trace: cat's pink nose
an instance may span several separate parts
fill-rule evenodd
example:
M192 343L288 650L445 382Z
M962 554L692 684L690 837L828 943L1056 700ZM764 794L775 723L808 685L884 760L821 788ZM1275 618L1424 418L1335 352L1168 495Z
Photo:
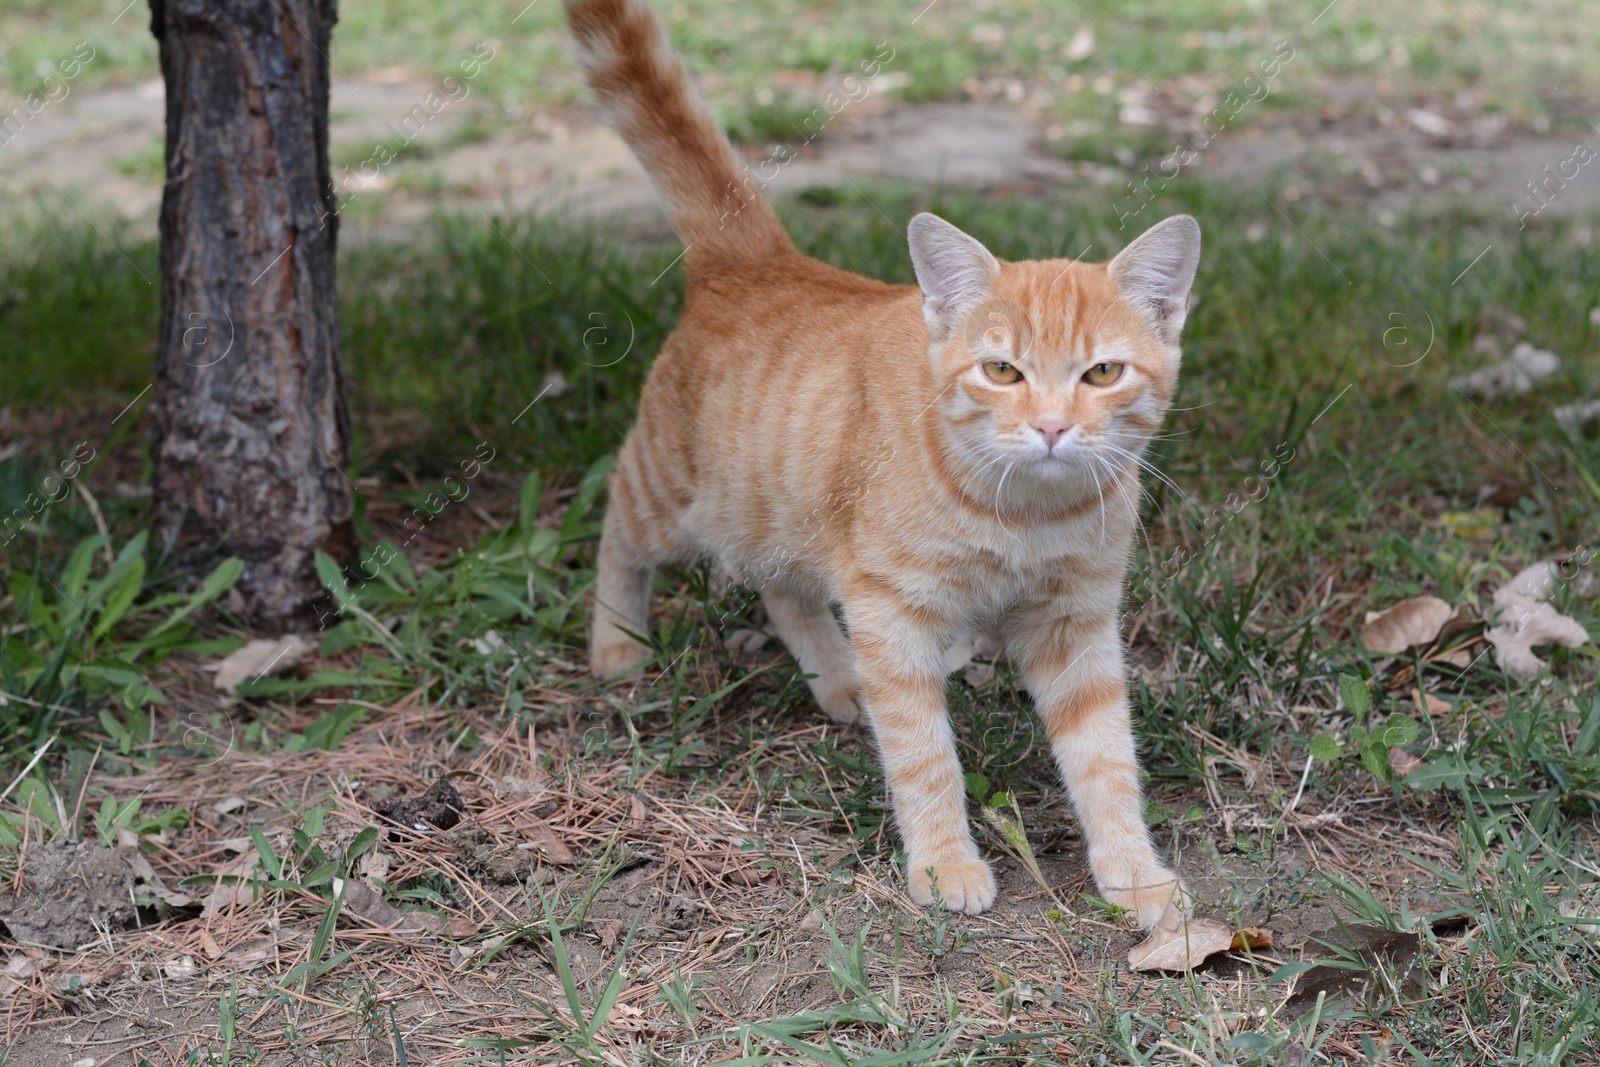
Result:
M1048 450L1053 450L1054 445L1071 427L1064 419L1053 417L1046 417L1038 420L1033 423L1034 428L1043 436Z

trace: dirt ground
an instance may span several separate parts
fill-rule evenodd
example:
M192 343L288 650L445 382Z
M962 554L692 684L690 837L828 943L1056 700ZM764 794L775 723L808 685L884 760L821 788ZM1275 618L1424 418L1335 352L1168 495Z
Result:
M1388 225L1404 211L1444 210L1463 201L1491 205L1515 217L1542 165L1558 166L1591 131L1563 134L1522 129L1481 110L1470 92L1438 101L1389 100L1372 81L1348 78L1331 87L1319 112L1272 112L1225 130L1208 144L1191 108L1178 99L1151 91L1128 98L1123 132L1135 135L1152 150L1114 149L1114 161L1071 158L1064 129L994 91L960 102L906 105L873 96L840 114L824 134L780 167L768 191L780 195L871 180L1040 194L1073 182L1106 188L1109 210L1159 170L1159 161L1179 142L1205 145L1184 175L1278 186L1289 201L1312 195L1356 206ZM433 213L529 211L572 218L623 217L667 237L653 188L625 146L586 109L548 110L516 123L489 122L467 102L443 109L417 130L396 122L434 87L426 80L380 73L333 82L330 141L347 237L403 237ZM0 193L59 198L86 210L110 210L153 234L159 202L164 90L158 80L129 88L76 94L40 114L8 144ZM1554 214L1580 216L1600 204L1600 180L1567 182L1544 209ZM374 145L404 142L412 148L384 168L364 168ZM770 154L763 146L745 146L753 166Z
M232 1020L232 1047L261 1064L470 1062L497 1041L514 1050L550 1049L548 1026L532 1005L566 1013L541 901L552 900L579 987L601 989L622 946L622 986L604 1040L626 1061L629 1043L662 1048L704 1063L763 1046L741 1024L832 1008L847 994L830 967L860 935L873 988L896 986L904 1012L937 1015L952 996L977 1036L1025 1013L1032 1028L1083 1026L1084 1003L1161 1003L1176 988L1114 965L1139 938L1096 909L1075 825L1059 798L1028 814L1047 890L991 840L1002 890L999 905L979 918L944 918L909 904L883 831L862 837L827 814L805 817L770 782L829 773L816 754L830 743L863 758L870 750L863 732L799 714L764 726L735 709L702 731L713 747L734 746L748 729L767 738L730 761L747 771L724 778L634 771L624 747L600 744L617 730L610 702L548 691L556 725L522 732L496 725L495 707L447 713L405 702L378 710L334 751L198 758L171 750L141 777L96 774L89 784L155 812L181 806L194 814L186 828L159 833L136 887L151 907L103 908L104 895L61 892L66 877L24 863L13 890L58 892L64 903L47 940L67 953L39 951L13 926L8 1064L177 1064L201 1047L223 1056L223 1019ZM1158 833L1208 916L1272 931L1274 947L1207 966L1189 982L1190 995L1246 1014L1259 1008L1259 979L1336 921L1307 881L1314 869L1356 872L1422 914L1444 911L1423 861L1450 862L1451 840L1362 814L1365 798L1352 794L1323 809L1276 810L1264 791L1293 789L1293 768L1245 786L1219 762L1215 798L1157 790L1154 798L1173 811L1198 803L1205 816ZM346 853L369 826L379 831L352 871L368 884L418 889L398 914L347 899L324 950L316 933L333 888L313 868ZM133 878L132 850L86 846L125 895ZM405 827L378 814L445 781L453 796L400 813ZM217 698L197 684L179 696L173 714L186 717ZM673 983L695 990L687 1020L662 990ZM1272 854L1239 852L1236 840L1275 840ZM229 722L243 729L249 712L232 708ZM263 863L254 829L273 856ZM425 923L409 908L432 905ZM469 726L482 743L462 746ZM307 974L323 958L339 965Z

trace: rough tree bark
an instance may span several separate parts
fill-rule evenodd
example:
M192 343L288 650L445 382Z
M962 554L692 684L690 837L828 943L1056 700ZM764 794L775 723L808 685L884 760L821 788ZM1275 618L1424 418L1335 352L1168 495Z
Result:
M247 616L262 629L286 629L306 621L322 595L312 562L317 547L345 563L352 549L353 488L346 475L349 430L339 359L339 328L335 289L336 201L328 160L329 47L337 0L150 0L166 91L166 183L160 217L162 314L153 405L153 498L158 526L180 556L195 559L221 550L247 563L239 586Z

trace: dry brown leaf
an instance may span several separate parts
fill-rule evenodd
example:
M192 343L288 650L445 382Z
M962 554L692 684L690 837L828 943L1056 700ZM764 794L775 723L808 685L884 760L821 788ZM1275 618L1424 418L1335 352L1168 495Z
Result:
M615 947L626 928L622 921L617 919L590 920L589 924L593 929L597 936L603 949L609 951Z
M1416 646L1426 645L1435 639L1454 613L1448 604L1434 596L1422 596L1401 601L1383 612L1367 614L1361 636L1361 644L1370 651L1382 654L1399 655Z
M629 823L636 826L642 826L647 818L646 808L641 799L636 794L631 798Z
M256 639L227 655L217 664L214 685L227 692L234 693L239 685L247 681L282 672L297 664L313 651L313 644L297 634L289 634L276 640Z
M202 930L200 938L201 949L208 959L215 960L222 956L224 952L209 930Z
M1412 693L1413 699L1420 713L1427 717L1441 716L1449 712L1454 707L1451 703L1433 695L1424 693L1419 688L1413 688Z
M1192 970L1214 954L1229 951L1233 944L1236 931L1229 925L1213 919L1192 919L1175 930L1157 929L1129 951L1129 965L1133 971L1150 971L1155 970L1181 972Z
M1230 951L1239 951L1263 949L1274 947L1273 935L1269 929L1253 927L1243 927L1234 933L1230 946Z
M230 910L236 904L247 905L256 899L257 886L252 875L259 863L259 857L252 846L239 857L217 869L213 874L216 884L203 902L201 916L205 918ZM232 884L221 881L225 878L233 879Z
M731 866L724 869L721 873L721 877L731 884L747 886L756 886L771 876L773 871L745 866L739 867Z
M226 953L227 959L236 966L244 969L266 961L275 957L277 950L277 941L272 938L263 938L248 942Z
M166 888L146 857L138 851L133 851L130 861L130 865L136 879L144 883L150 891L172 907L183 907L191 905L196 901L188 894Z
M1403 776L1419 768L1423 763L1421 757L1412 754L1399 747L1391 747L1389 751L1389 762L1391 767L1398 775Z
M535 846L541 857L559 865L570 865L576 860L572 851L547 823L534 817L528 817L522 827L529 842Z
M358 881L336 878L332 881L334 894L343 896L342 911L401 934L446 932L446 923L433 913L414 911L402 911L389 904L380 893Z

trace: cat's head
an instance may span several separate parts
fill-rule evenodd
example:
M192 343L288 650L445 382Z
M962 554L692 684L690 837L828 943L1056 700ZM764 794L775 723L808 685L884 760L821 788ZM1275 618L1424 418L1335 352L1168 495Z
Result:
M1005 476L1048 495L1090 490L1120 471L1131 473L1162 420L1177 386L1180 357L1179 342L1200 250L1200 229L1193 218L1179 214L1154 225L1107 264L1061 260L1001 263L972 236L926 212L913 218L908 229L911 253L922 295L937 394L925 417L942 417L946 438L972 478L997 482Z

